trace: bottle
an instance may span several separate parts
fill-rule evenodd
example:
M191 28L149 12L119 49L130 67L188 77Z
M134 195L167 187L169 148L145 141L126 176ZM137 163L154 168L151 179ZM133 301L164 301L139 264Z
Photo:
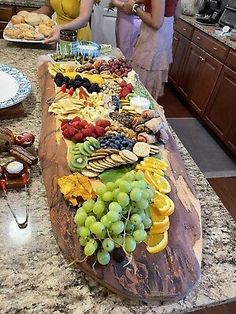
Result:
M60 51L62 55L72 55L76 54L77 32L73 30L61 30L60 33L60 40L59 45L60 47Z

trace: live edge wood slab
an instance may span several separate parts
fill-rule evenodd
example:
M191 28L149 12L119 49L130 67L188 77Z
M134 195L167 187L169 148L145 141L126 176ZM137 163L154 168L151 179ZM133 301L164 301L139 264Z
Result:
M202 251L201 220L200 205L187 174L173 138L171 137L162 153L169 161L170 167L167 176L172 188L170 196L174 202L176 208L174 213L170 218L169 241L167 248L163 252L156 254L148 254L144 244L140 244L134 253L132 263L124 267L127 262L126 258L117 261L117 256L113 256L108 266L100 266L97 262L94 267L94 259L90 258L83 262L75 262L74 266L80 269L104 286L123 297L135 300L160 300L164 301L180 299L193 289L200 279L200 270ZM39 67L39 77L42 95L42 123L39 154L41 163L44 182L46 188L52 226L58 244L69 263L83 258L82 251L75 230L73 219L75 212L66 202L57 185L57 179L62 176L70 174L67 164L66 154L67 150L66 143L60 135L54 115L48 113L47 99L54 94L54 88L53 81L47 70L47 63Z

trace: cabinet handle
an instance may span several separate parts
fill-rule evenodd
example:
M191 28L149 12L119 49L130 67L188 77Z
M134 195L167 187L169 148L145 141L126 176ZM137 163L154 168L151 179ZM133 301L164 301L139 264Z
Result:
M200 56L199 57L199 58L202 62L205 61L205 58L204 58Z
M183 28L183 31L187 31L187 29L185 28Z
M174 40L176 41L180 40L178 38L174 36Z
M195 38L198 40L202 39L198 36Z
M215 47L212 48L214 49L212 50L217 51L217 48Z

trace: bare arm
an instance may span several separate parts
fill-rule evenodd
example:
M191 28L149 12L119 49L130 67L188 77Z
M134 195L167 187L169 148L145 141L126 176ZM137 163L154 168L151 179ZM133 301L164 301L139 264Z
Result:
M164 19L165 5L165 0L151 0L151 12L145 12L142 8L138 8L137 10L137 14L144 23L151 27L155 29L159 29L160 28L162 24ZM119 0L112 0L111 3L114 6L128 14L132 14L132 8L134 4L134 0L129 0L125 3ZM143 1L137 0L136 3L141 4L143 3Z
M151 12L145 12L142 8L138 8L137 10L137 14L144 23L151 27L155 29L159 29L162 26L164 18L165 10L165 0L161 0L157 1L155 0L151 0Z
M50 4L49 0L45 0L45 4L43 6L33 12L35 12L40 14L44 14L50 16L54 13L54 11L50 5Z
M89 21L91 15L94 2L94 0L81 0L80 5L80 12L79 16L70 22L69 22L65 24L56 26L51 34L46 38L44 42L47 43L51 43L59 41L60 35L60 30L65 29L73 30L77 30L86 26Z
M59 26L60 29L65 29L76 30L85 27L89 21L90 17L92 13L92 9L94 4L94 0L81 0L80 7L80 12L79 16L70 22Z

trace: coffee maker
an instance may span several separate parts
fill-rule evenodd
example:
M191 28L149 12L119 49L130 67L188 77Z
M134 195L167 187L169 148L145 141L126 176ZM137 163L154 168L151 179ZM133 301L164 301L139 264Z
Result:
M223 11L222 4L222 0L204 0L202 5L199 9L199 11L196 17L197 22L207 25L213 25L217 23L218 23L219 20Z

